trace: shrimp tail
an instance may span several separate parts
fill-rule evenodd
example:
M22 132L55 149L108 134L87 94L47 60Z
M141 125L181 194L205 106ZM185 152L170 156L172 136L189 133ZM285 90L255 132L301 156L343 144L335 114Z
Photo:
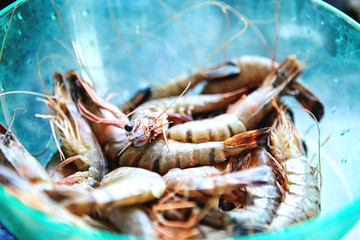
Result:
M224 80L232 79L238 77L241 71L241 69L235 63L229 62L225 62L216 65L208 69L208 71L205 71L204 76L205 79L210 82L220 82Z
M291 85L290 90L292 94L303 107L313 113L316 118L317 122L321 120L324 114L324 107L322 103L319 98L306 87L302 84L301 84L297 81Z
M122 110L124 114L128 114L135 110L136 108L136 107L145 102L150 98L152 94L152 90L150 87L146 87L146 88L139 90L130 100L130 101L125 104L122 108Z
M233 228L233 232L235 236L239 236L250 235L256 233L260 233L265 231L266 230L267 230L264 226L256 224L235 224ZM233 218L232 220L234 220Z
M224 141L225 148L231 156L233 156L242 152L243 150L248 149L254 148L260 146L265 146L268 144L268 140L270 131L270 128L266 127L267 128L263 128L249 131L236 135L233 137L229 138Z

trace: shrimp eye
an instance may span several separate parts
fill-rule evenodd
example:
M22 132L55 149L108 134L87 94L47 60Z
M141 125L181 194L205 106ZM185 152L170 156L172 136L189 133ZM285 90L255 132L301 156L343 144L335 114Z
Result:
M125 130L129 132L132 131L133 127L131 124L126 124L125 126Z
M284 70L278 69L276 73L277 77L283 79L287 77L286 74L286 72Z
M277 87L278 86L285 81L287 76L286 77L286 72L283 70L279 69L277 70L276 71L276 77L274 82L272 83L273 87Z

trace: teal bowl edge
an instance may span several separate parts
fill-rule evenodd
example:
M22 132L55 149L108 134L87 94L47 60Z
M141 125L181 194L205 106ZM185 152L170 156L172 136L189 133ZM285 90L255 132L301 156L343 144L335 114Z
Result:
M346 204L335 211L330 213L324 218L315 218L302 223L272 232L261 233L253 235L231 238L236 240L255 239L259 240L266 239L304 239L305 236L308 239L320 239L338 239L344 236L357 222L360 218L360 196L351 203ZM55 227L61 227L61 231L65 234L74 235L74 239L99 239L143 239L135 237L112 233L101 230L90 228L84 231L75 226L55 221L55 219L41 212L26 205L16 198L8 194L5 188L0 183L0 199L13 199L11 206L6 207L2 206L0 209L0 217L9 216L16 217L14 209L20 208L23 213L30 216L39 222L46 225L50 223ZM350 17L338 9L323 1L319 0L308 0L314 3L318 7L322 7L346 21L350 26L359 31L360 31L360 24ZM0 16L6 14L10 14L13 9L25 2L30 0L17 0L0 11ZM17 228L13 227L14 221L8 221L4 219L3 223L15 236L26 237L26 231L22 234L16 233ZM346 225L346 228L341 228L339 232L338 220L342 221L341 225ZM328 230L319 232L318 229ZM329 227L333 231L328 231ZM44 239L49 239L46 235ZM22 219L17 220L20 223Z

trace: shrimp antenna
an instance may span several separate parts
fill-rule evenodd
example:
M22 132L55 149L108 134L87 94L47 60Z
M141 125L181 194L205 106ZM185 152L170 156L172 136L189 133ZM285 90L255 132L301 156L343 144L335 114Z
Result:
M183 92L166 108L159 116L155 118L155 122L172 106L184 95L189 88L191 84L191 82L189 82L187 86ZM158 126L161 127L163 130L163 134L165 141L166 144L169 152L170 152L170 147L169 147L167 138L163 127L166 125L161 125L163 126ZM169 122L168 124L170 124Z
M274 22L275 34L275 38L273 48L272 64L274 65L276 58L277 49L278 45L278 36L279 32L278 27L278 16L279 6L282 0L278 0L275 5L274 14Z
M0 56L0 62L1 62L3 51L5 46L5 42L7 37L7 35L9 31L10 27L15 11L16 10L18 6L18 2L16 2L16 3L11 14L10 19L8 25L6 29L5 35L1 45Z
M162 130L163 135L164 139L165 142L169 152L170 154L170 151L171 153L170 148L168 144L168 140L166 135L165 132L164 126L171 124L173 122L168 122L166 123L161 125L150 130L152 131L158 128L161 128Z
M9 125L9 126L6 131L4 135L4 138L1 139L1 143L2 142L4 141L6 136L9 135L10 135L10 129L12 126L15 120L16 116L16 111L19 110L23 110L22 114L23 112L23 114L26 113L27 110L24 108L15 108L14 110L14 114L12 119Z
M0 93L0 97L7 96L5 95L18 94L26 94L30 95L39 96L45 98L56 98L55 96L47 95L49 94L44 94L28 91L10 91L6 92Z
M116 154L116 159L121 156L124 151L129 147L130 147L132 143L130 141L121 151Z
M155 120L155 121L159 119L158 118L162 116L167 110L175 104L178 100L179 99L184 95L189 88L191 84L191 82L189 82L187 86L183 92L167 107Z

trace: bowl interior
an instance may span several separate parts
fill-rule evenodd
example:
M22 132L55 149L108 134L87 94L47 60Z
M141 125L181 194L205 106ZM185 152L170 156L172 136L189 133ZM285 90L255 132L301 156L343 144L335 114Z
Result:
M243 55L259 55L282 60L289 55L295 54L304 62L306 69L302 76L304 81L313 92L320 97L325 106L325 115L319 125L290 98L285 99L294 109L296 126L309 148L308 156L315 164L319 157L319 142L322 176L322 212L319 218L276 232L256 235L259 239L267 237L282 238L312 236L324 236L324 228L329 239L338 239L353 225L360 215L360 204L359 167L360 143L358 139L360 128L356 122L359 117L359 100L360 88L357 83L360 75L360 26L342 13L323 2L307 0L301 1L294 0L222 1L145 1L137 0L131 1L109 0L105 2L81 0L75 1L63 1L23 0L15 3L1 12L0 24L1 28L0 35L3 41L0 68L1 92L24 91L0 97L2 110L0 121L11 128L25 146L44 165L56 150L47 120L35 117L38 113L47 113L47 109L30 92L43 93L51 89L51 75L57 71L63 72L73 69L81 73L88 82L95 84L100 95L105 96L114 92L118 94L112 101L119 104L126 101L140 88L156 86L169 79L203 66L218 63ZM59 222L27 207L1 190L1 197L6 210L0 210L0 215L11 230L20 230L20 219L26 219L27 229L39 224L50 233L55 228L63 234L72 234L80 238L115 238L115 235L92 229L79 229ZM26 230L27 234L36 234L31 230Z

